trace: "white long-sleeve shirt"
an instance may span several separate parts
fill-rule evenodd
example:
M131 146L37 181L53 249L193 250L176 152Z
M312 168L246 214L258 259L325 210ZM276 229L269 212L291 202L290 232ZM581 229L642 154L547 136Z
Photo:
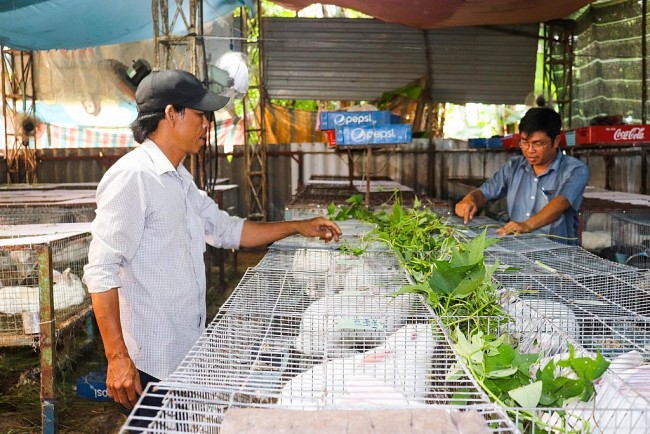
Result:
M158 147L148 139L139 147L118 160L105 174L98 186L96 217L91 226L93 236L89 252L89 262L84 271L84 280L90 292L102 292L118 287L121 326L128 351L137 368L159 379L164 379L177 367L204 329L206 309L206 286L203 254L206 242L217 247L239 248L244 220L221 211L214 201L196 187L189 172L181 165L176 169Z

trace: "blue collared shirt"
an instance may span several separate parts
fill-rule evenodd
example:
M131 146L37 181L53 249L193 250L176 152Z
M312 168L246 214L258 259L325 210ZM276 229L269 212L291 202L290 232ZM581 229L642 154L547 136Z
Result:
M556 221L536 230L535 233L549 234L568 238L577 239L578 219L578 213L583 197L589 174L587 166L577 159L558 152L554 160L544 173L538 176L524 156L513 157L479 188L488 201L507 196L507 209L510 220L520 222L525 221L542 210L552 198L563 196L572 204ZM574 245L577 240L564 240L559 237L556 241Z
M137 368L159 379L164 379L177 367L204 329L206 310L206 282L203 256L207 242L218 247L239 248L243 219L230 216L194 184L192 177L182 164L176 169L154 142L147 140L140 147L123 157L106 172L98 186L96 216L91 227L93 237L89 251L89 262L84 271L84 280L90 292L103 292L117 287L123 336L130 355Z

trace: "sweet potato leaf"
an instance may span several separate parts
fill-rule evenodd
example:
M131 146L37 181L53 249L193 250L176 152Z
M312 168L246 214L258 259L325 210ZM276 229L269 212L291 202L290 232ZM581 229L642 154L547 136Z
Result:
M521 407L528 408L535 408L539 404L542 391L542 381L537 381L537 382L514 389L508 392L509 396L515 400Z

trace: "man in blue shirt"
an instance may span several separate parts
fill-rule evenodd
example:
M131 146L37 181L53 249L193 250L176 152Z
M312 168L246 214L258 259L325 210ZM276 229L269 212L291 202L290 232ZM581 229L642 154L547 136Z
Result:
M529 109L519 123L520 145L523 156L513 157L479 188L472 191L456 204L455 213L464 220L465 225L488 202L506 196L510 221L496 232L500 235L519 234L533 232L554 236L557 241L572 244L577 243L578 212L589 175L587 166L577 159L563 154L558 148L560 138L561 120L559 114L552 109L543 107Z

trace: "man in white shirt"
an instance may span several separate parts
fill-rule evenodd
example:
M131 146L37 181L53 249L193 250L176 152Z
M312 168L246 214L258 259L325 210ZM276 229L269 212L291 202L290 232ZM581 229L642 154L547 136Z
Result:
M206 285L203 255L207 243L217 247L232 248L263 246L293 234L338 241L341 230L336 224L322 217L299 221L273 222L253 222L230 216L194 184L192 177L182 163L187 154L195 154L206 144L209 116L228 102L228 98L208 92L194 75L182 70L167 70L152 73L143 79L136 92L138 116L131 126L135 139L141 146L124 156L107 171L98 186L96 217L92 224L93 239L89 250L89 264L85 267L84 280L91 294L94 311L103 341L108 362L106 383L109 395L128 412L134 406L147 383L165 378L174 371L204 329Z

